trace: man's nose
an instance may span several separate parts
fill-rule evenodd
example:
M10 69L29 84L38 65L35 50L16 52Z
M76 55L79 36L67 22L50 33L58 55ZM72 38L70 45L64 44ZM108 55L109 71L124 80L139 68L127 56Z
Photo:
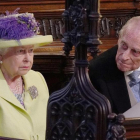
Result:
M122 57L123 60L128 60L130 56L130 50L127 50L123 52Z

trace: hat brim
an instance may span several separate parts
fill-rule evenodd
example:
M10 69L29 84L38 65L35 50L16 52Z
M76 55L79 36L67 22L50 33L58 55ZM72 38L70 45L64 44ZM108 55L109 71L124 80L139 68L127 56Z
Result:
M42 35L38 35L33 37L17 40L8 40L0 39L0 48L6 48L13 47L24 46L31 45L35 45L35 47L43 46L52 43L50 42L54 42L53 41L52 35L48 35L44 36Z

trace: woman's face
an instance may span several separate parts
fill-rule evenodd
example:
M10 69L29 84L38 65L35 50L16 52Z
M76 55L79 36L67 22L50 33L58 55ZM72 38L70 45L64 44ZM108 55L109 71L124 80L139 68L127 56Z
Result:
M21 76L26 74L32 67L33 63L33 45L31 45L29 46L15 47L9 48L7 52L5 53L7 54L2 55L1 59L3 63L1 65L1 69L5 76L5 73L8 77L13 78L17 76Z

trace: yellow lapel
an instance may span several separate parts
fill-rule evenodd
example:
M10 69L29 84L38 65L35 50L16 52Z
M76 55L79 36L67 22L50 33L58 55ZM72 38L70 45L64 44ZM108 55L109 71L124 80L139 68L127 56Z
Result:
M14 105L20 108L25 111L24 107L23 107L14 95L11 91L5 79L1 70L0 71L0 97L1 97L9 102Z
M33 85L33 83L35 83L34 79L29 73L31 72L29 71L26 75L22 76L24 81L25 89L25 95L24 102L25 108L27 111L28 113L28 110L30 107L33 101L33 99L32 99L30 94L29 91L29 87L32 87Z
M32 99L28 90L30 86L31 87L34 86L33 83L36 84L38 84L34 81L34 77L29 74L27 74L31 72L29 71L26 75L22 76L24 81L25 89L25 96L24 100L25 110L24 108L16 98L14 95L11 91L5 79L1 70L0 71L0 97L1 97L9 102L14 105L18 107L27 112L30 111L27 109L29 109L31 105L34 100L35 99Z

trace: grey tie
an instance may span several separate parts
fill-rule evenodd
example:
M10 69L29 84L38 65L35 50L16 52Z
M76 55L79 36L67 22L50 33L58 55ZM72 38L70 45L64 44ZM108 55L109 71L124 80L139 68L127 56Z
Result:
M128 75L128 76L130 79L129 86L130 86L135 97L138 102L140 102L140 78L138 78L140 74L140 71L134 71L134 72Z

